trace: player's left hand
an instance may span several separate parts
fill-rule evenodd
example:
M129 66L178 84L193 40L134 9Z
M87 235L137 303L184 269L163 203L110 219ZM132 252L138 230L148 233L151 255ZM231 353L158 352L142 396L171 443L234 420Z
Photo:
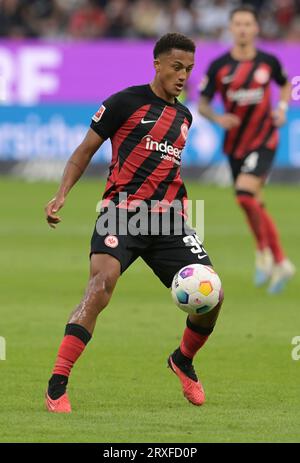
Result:
M286 113L283 109L277 108L272 113L273 122L276 127L280 127L286 123Z

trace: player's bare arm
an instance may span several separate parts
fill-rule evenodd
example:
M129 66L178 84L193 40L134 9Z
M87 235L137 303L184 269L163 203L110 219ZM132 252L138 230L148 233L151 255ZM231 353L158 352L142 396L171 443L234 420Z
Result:
M45 207L46 219L51 228L56 228L56 226L62 219L56 214L63 206L67 195L71 189L81 177L93 156L102 144L104 140L91 129L89 129L83 141L75 150L69 159L65 167L61 183L57 193L54 198L49 201Z
M284 125L286 121L286 113L288 108L288 104L290 99L291 91L291 86L290 82L287 81L280 89L280 95L278 104L276 108L273 112L272 114L274 121L275 126L280 127Z
M230 113L220 114L216 113L213 109L208 98L201 95L199 103L199 113L204 117L219 125L226 130L229 130L240 125L240 121L239 117L234 114Z

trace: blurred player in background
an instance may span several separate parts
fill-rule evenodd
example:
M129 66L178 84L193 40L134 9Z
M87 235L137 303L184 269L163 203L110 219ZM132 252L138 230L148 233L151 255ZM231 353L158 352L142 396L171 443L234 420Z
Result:
M176 198L182 206L181 215L183 215L186 190L180 175L180 154L183 149L192 120L191 112L177 100L193 68L195 45L189 38L179 34L166 34L155 44L154 52L155 78L151 84L128 88L108 98L93 117L91 126L84 140L75 151L67 163L60 187L54 199L49 202L45 210L48 223L53 228L60 220L56 213L64 204L67 194L84 172L94 154L107 137L111 139L113 155L103 199L105 204L112 202L118 207L117 225L121 224L123 208L128 209L137 201L172 203ZM119 277L140 255L166 287L170 287L174 276L182 267L195 263L212 265L194 230L177 234L142 235L124 234L99 234L97 223L91 241L90 266L90 278L84 297L69 318L46 394L46 408L52 412L69 413L71 408L66 389L71 369L91 338L99 313L107 306ZM224 296L220 294L219 304L211 311L202 315L189 315L180 346L169 356L168 365L180 379L185 397L195 405L201 405L205 399L203 388L196 375L192 362L196 353L204 344L213 330ZM126 201L120 199L119 193L128 195ZM145 365L152 360L149 352L149 359L145 359ZM152 209L146 213L157 214ZM101 213L97 222L101 220Z
M207 73L201 84L201 96L199 106L200 114L219 125L226 130L224 145L224 152L227 154L234 182L237 203L243 210L257 245L256 256L255 285L260 286L269 281L269 293L276 293L282 290L286 282L295 274L295 267L286 257L273 220L267 211L262 198L262 190L272 165L278 143L278 128L286 122L286 113L290 96L290 85L280 63L277 58L256 48L255 43L259 30L257 13L252 6L245 5L232 10L230 21L230 29L234 42L232 49L211 63ZM280 99L276 109L272 112L270 84L273 79L280 87ZM221 115L213 111L210 102L218 91L221 95L226 113Z

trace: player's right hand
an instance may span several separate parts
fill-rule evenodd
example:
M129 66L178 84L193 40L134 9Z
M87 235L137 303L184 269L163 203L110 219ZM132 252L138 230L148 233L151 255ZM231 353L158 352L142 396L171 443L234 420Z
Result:
M239 126L241 122L240 118L234 114L230 113L224 113L226 114L219 115L217 116L216 121L220 126L226 130L229 130Z
M45 208L46 219L48 223L51 228L56 228L56 226L61 220L61 218L57 215L56 214L63 206L65 201L65 197L59 196L54 198L48 202Z

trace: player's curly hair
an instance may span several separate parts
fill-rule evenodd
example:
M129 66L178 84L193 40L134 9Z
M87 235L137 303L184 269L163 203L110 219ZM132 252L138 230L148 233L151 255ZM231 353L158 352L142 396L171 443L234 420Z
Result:
M153 52L155 60L160 54L169 52L173 49L177 49L185 51L194 53L196 48L195 43L191 39L186 36L182 34L176 33L167 33L160 38L156 43Z

